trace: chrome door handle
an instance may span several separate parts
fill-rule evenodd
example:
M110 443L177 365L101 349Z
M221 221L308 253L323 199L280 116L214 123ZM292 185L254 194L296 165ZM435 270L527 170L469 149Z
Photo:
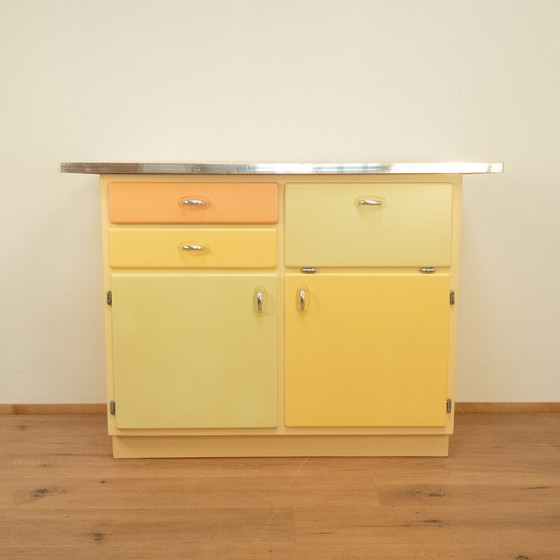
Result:
M298 310L301 311L306 311L307 297L306 289L303 287L298 289Z
M253 303L254 301L254 310L256 313L263 314L265 307L265 299L266 291L262 286L258 286L256 289L255 287Z

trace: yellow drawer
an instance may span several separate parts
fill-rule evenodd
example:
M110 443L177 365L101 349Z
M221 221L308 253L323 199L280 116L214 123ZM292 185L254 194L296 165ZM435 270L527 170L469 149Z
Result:
M142 228L131 227L119 229L111 229L109 233L109 260L111 268L272 268L276 266L276 231L272 228L247 229L167 228Z
M449 266L451 258L452 204L452 185L445 183L353 184L287 184L286 189L285 234L285 258L287 266Z

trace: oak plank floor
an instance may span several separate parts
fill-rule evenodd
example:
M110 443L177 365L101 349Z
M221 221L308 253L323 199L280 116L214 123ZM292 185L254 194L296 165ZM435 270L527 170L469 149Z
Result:
M160 559L207 560L221 559L346 560L379 559L514 560L560 560L560 414L458 414L449 458L317 458L113 460L103 415L0 415L0 559Z

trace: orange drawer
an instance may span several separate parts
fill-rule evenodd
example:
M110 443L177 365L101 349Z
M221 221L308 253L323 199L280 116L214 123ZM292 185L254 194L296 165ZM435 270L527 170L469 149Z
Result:
M277 184L273 183L160 183L114 182L109 185L109 197L110 219L112 223L121 224L179 224L184 223L191 224L276 223L278 219L278 205Z

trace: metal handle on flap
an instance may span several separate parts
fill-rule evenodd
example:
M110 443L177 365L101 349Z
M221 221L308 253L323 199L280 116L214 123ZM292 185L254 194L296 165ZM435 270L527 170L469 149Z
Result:
M379 208L383 207L387 203L385 199L376 195L365 195L354 200L355 204L358 208L363 207L374 207Z

